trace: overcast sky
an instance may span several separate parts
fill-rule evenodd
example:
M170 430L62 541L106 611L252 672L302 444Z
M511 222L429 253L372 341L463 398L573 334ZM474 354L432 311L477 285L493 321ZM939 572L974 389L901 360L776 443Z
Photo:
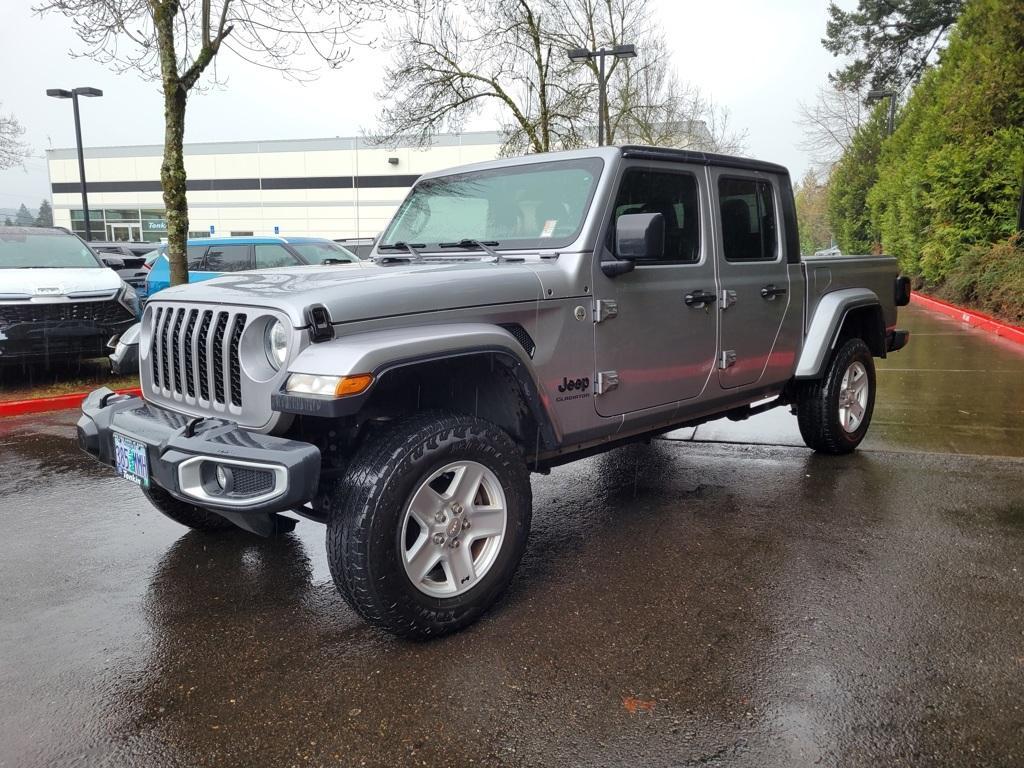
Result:
M731 111L733 125L748 131L747 155L787 165L798 180L810 163L797 146L802 132L796 122L799 101L810 101L836 62L820 45L825 25L827 0L704 0L655 0L681 78L691 81ZM34 209L49 192L44 149L75 146L71 102L45 97L46 88L92 86L103 89L103 98L81 100L84 145L99 146L162 143L163 131L162 103L157 84L130 74L118 75L91 60L70 58L68 51L82 48L65 19L55 15L40 18L29 10L29 0L16 0L6 6L0 33L0 69L4 74L0 97L4 113L14 113L27 130L26 138L35 152L24 168L0 172L0 207L15 207L23 201ZM252 140L349 136L371 128L376 110L374 94L379 87L384 53L357 47L352 62L339 71L325 71L312 84L300 85L222 54L219 67L229 84L190 99L185 141ZM484 130L496 127L484 118L469 127Z

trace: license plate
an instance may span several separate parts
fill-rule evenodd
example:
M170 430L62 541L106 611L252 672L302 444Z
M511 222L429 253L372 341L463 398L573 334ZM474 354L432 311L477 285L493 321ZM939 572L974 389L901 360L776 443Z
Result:
M149 488L149 477L148 454L146 445L118 433L114 433L115 467L118 474L144 488Z

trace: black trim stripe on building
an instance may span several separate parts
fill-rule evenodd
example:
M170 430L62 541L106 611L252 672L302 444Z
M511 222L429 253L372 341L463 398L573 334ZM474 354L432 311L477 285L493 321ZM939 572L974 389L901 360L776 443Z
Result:
M213 179L187 179L187 191L287 190L409 187L418 179L418 175L395 175L364 176L300 177ZM137 181L111 181L87 182L87 192L159 192L162 188L159 181L141 180ZM80 182L56 182L51 184L52 193L81 193Z

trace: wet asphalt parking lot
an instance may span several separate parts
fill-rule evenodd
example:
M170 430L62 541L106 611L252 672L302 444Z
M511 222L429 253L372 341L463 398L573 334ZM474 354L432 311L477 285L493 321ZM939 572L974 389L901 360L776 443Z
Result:
M881 363L874 424L861 452L844 458L819 458L802 447L793 416L778 410L739 424L715 423L534 476L534 524L527 556L505 600L477 625L454 637L422 644L397 640L364 625L335 593L325 562L322 527L304 520L294 533L267 541L240 532L214 538L186 531L152 510L137 489L79 452L73 438L74 412L0 420L0 766L804 766L1016 766L1024 759L1024 351L910 306L900 320L914 332L909 348Z

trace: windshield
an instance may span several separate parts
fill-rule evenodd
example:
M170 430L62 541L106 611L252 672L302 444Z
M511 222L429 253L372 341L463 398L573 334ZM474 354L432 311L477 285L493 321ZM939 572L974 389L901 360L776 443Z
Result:
M421 246L427 250L437 249L441 243L470 239L495 243L498 249L558 248L573 242L578 235L593 196L603 164L601 158L582 158L575 160L540 162L428 179L418 182L402 204L379 243L385 245L403 242Z
M27 233L0 233L0 269L45 268L101 268L101 265L86 244L77 237L70 235L46 232L29 234Z
M318 242L290 243L291 247L303 257L308 264L320 264L326 259L355 262L360 261L357 256L338 244L330 241Z

